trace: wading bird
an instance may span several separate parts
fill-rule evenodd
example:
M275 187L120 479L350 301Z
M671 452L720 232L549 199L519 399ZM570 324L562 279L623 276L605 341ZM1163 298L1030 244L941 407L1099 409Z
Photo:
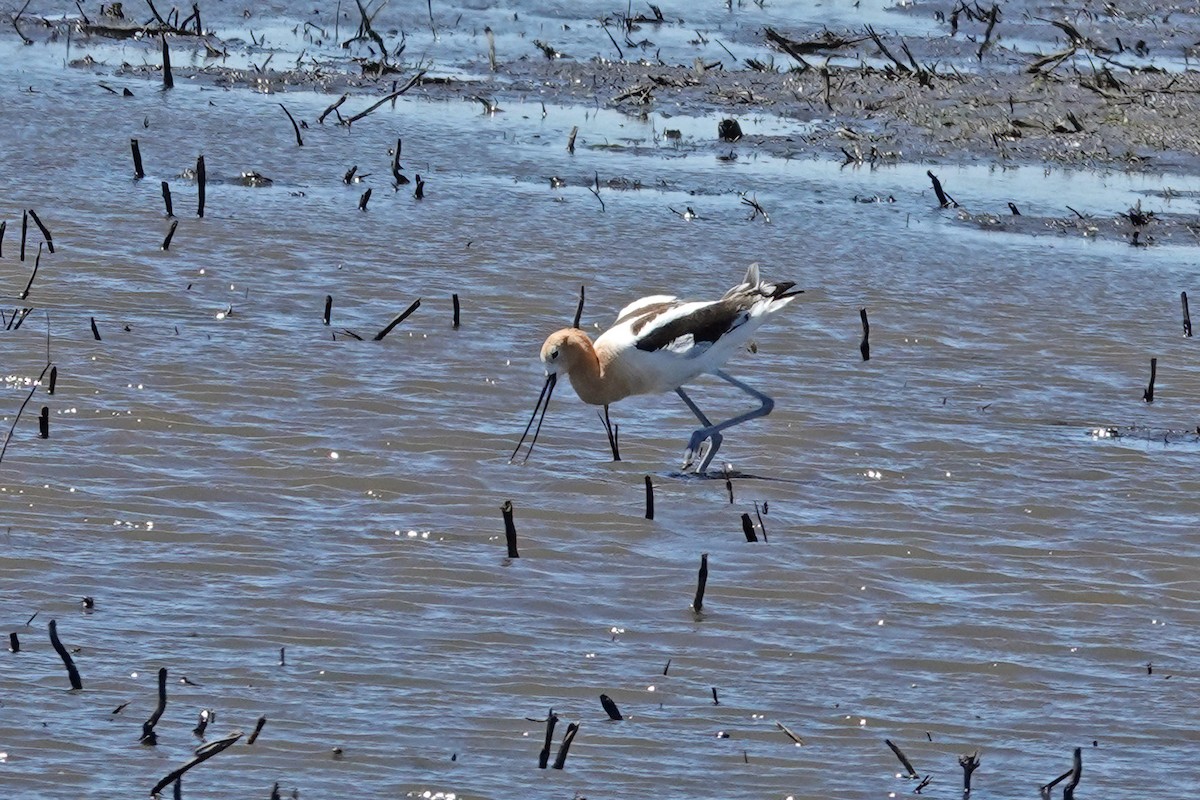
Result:
M727 374L722 368L726 361L749 343L754 332L772 314L784 308L799 292L793 282L768 283L760 280L758 264L752 264L743 281L715 301L683 301L673 296L655 295L641 298L621 309L614 324L593 342L583 330L567 327L548 336L540 351L547 377L533 413L512 457L516 458L534 422L538 420L525 460L532 453L559 375L565 373L582 401L604 407L607 418L608 405L631 395L674 391L703 425L690 438L683 462L684 471L694 464L696 473L705 473L721 446L724 429L770 414L775 402L771 398ZM714 425L683 389L683 385L704 373L711 373L759 401L760 407ZM701 456L701 445L707 440L711 444Z

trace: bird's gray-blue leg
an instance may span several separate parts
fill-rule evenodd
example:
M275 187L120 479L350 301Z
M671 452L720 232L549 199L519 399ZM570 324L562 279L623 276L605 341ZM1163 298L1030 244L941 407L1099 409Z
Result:
M760 407L717 424L713 425L701 414L689 400L688 404L706 426L694 433L689 444L689 453L694 453L695 448L706 438L713 439L713 446L700 462L695 471L699 474L706 472L719 447L721 431L748 421L766 416L773 410L774 404L773 399L761 392L734 378L722 370L715 370L714 374L760 402Z
M677 388L676 392L701 423L704 427L694 433L689 442L688 448L685 452L682 467L684 471L690 466L697 456L699 447L705 439L711 438L710 448L703 460L707 463L719 448L723 437L718 432L710 435L702 435L706 431L714 426L708 418L681 388Z

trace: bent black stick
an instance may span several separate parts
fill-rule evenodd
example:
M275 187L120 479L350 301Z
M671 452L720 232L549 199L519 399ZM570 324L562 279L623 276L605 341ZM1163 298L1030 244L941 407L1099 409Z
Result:
M907 772L907 777L915 780L920 777L907 757L900 748L889 739L885 739L885 744L891 749Z
M167 702L167 668L163 667L159 669L157 678L158 682L158 700L157 705L153 713L143 724L141 743L148 745L157 745L157 739L154 729L165 710Z
M579 727L579 723L570 723L568 726L552 767L560 770L564 768L565 762L571 745L578 731Z
M645 518L649 520L654 520L654 490L651 476L645 475L645 489L646 503Z
M539 754L539 768L543 769L547 768L554 730L559 718L550 708L546 721L547 723L543 748Z
M244 734L239 730L224 738L196 748L195 757L160 780L150 791L150 795L158 795L162 789L178 779L189 770L218 754L236 743Z
M29 216L37 226L44 237L48 251L52 254L55 252L53 241L49 230L42 222L34 210L30 209L28 212Z
M1153 402L1154 398L1154 387L1156 378L1157 364L1157 358L1151 357L1151 367L1149 383L1143 394L1143 398L1144 402L1149 403Z
M405 93L420 81L426 73L426 70L421 70L411 78L404 86L380 100L365 110L345 120L344 124L349 125L370 114L391 100L396 98Z
M304 144L301 135L299 126L293 116L283 104L279 103L281 108L290 120L294 130L298 146L303 148Z
M69 653L61 641L57 633L56 620L49 621L49 635L52 646L62 660L67 670L70 683L73 690L82 690L83 686L79 673Z
M860 316L863 332L863 336L860 345L860 351L863 361L868 361L870 358L870 348L869 339L870 327L866 307L860 307Z
M178 220L172 220L170 228L161 246L162 251L168 251L178 225Z
M318 124L323 124L324 120L327 116L338 108L348 99L349 95L344 93L339 99L326 108L322 114L318 118Z
M1181 299L1183 319L1183 328L1185 337L1192 337L1192 326L1189 313L1187 293L1181 291ZM3 235L3 224L0 222L0 239Z

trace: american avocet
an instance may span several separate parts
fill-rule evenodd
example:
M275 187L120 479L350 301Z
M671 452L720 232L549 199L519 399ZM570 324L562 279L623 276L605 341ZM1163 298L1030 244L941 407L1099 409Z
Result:
M761 280L757 264L752 264L742 282L714 301L682 301L673 296L653 295L634 301L619 312L615 324L593 342L583 330L567 327L548 336L540 351L546 371L546 380L530 420L511 458L517 456L540 410L541 414L525 459L532 453L559 374L565 372L579 397L588 404L604 406L606 415L610 404L632 395L674 391L703 425L691 435L682 465L685 471L697 460L702 442L711 441L694 471L704 474L720 448L724 429L770 414L775 401L721 370L725 362L744 346L769 315L782 309L800 292L793 282L768 283ZM681 387L703 373L711 373L758 400L760 407L714 425Z

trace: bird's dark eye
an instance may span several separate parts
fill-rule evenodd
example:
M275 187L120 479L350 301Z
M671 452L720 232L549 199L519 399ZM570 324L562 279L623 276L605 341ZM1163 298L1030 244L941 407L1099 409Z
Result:
M551 360L555 360L558 358L559 352L558 350L552 350L550 356Z

